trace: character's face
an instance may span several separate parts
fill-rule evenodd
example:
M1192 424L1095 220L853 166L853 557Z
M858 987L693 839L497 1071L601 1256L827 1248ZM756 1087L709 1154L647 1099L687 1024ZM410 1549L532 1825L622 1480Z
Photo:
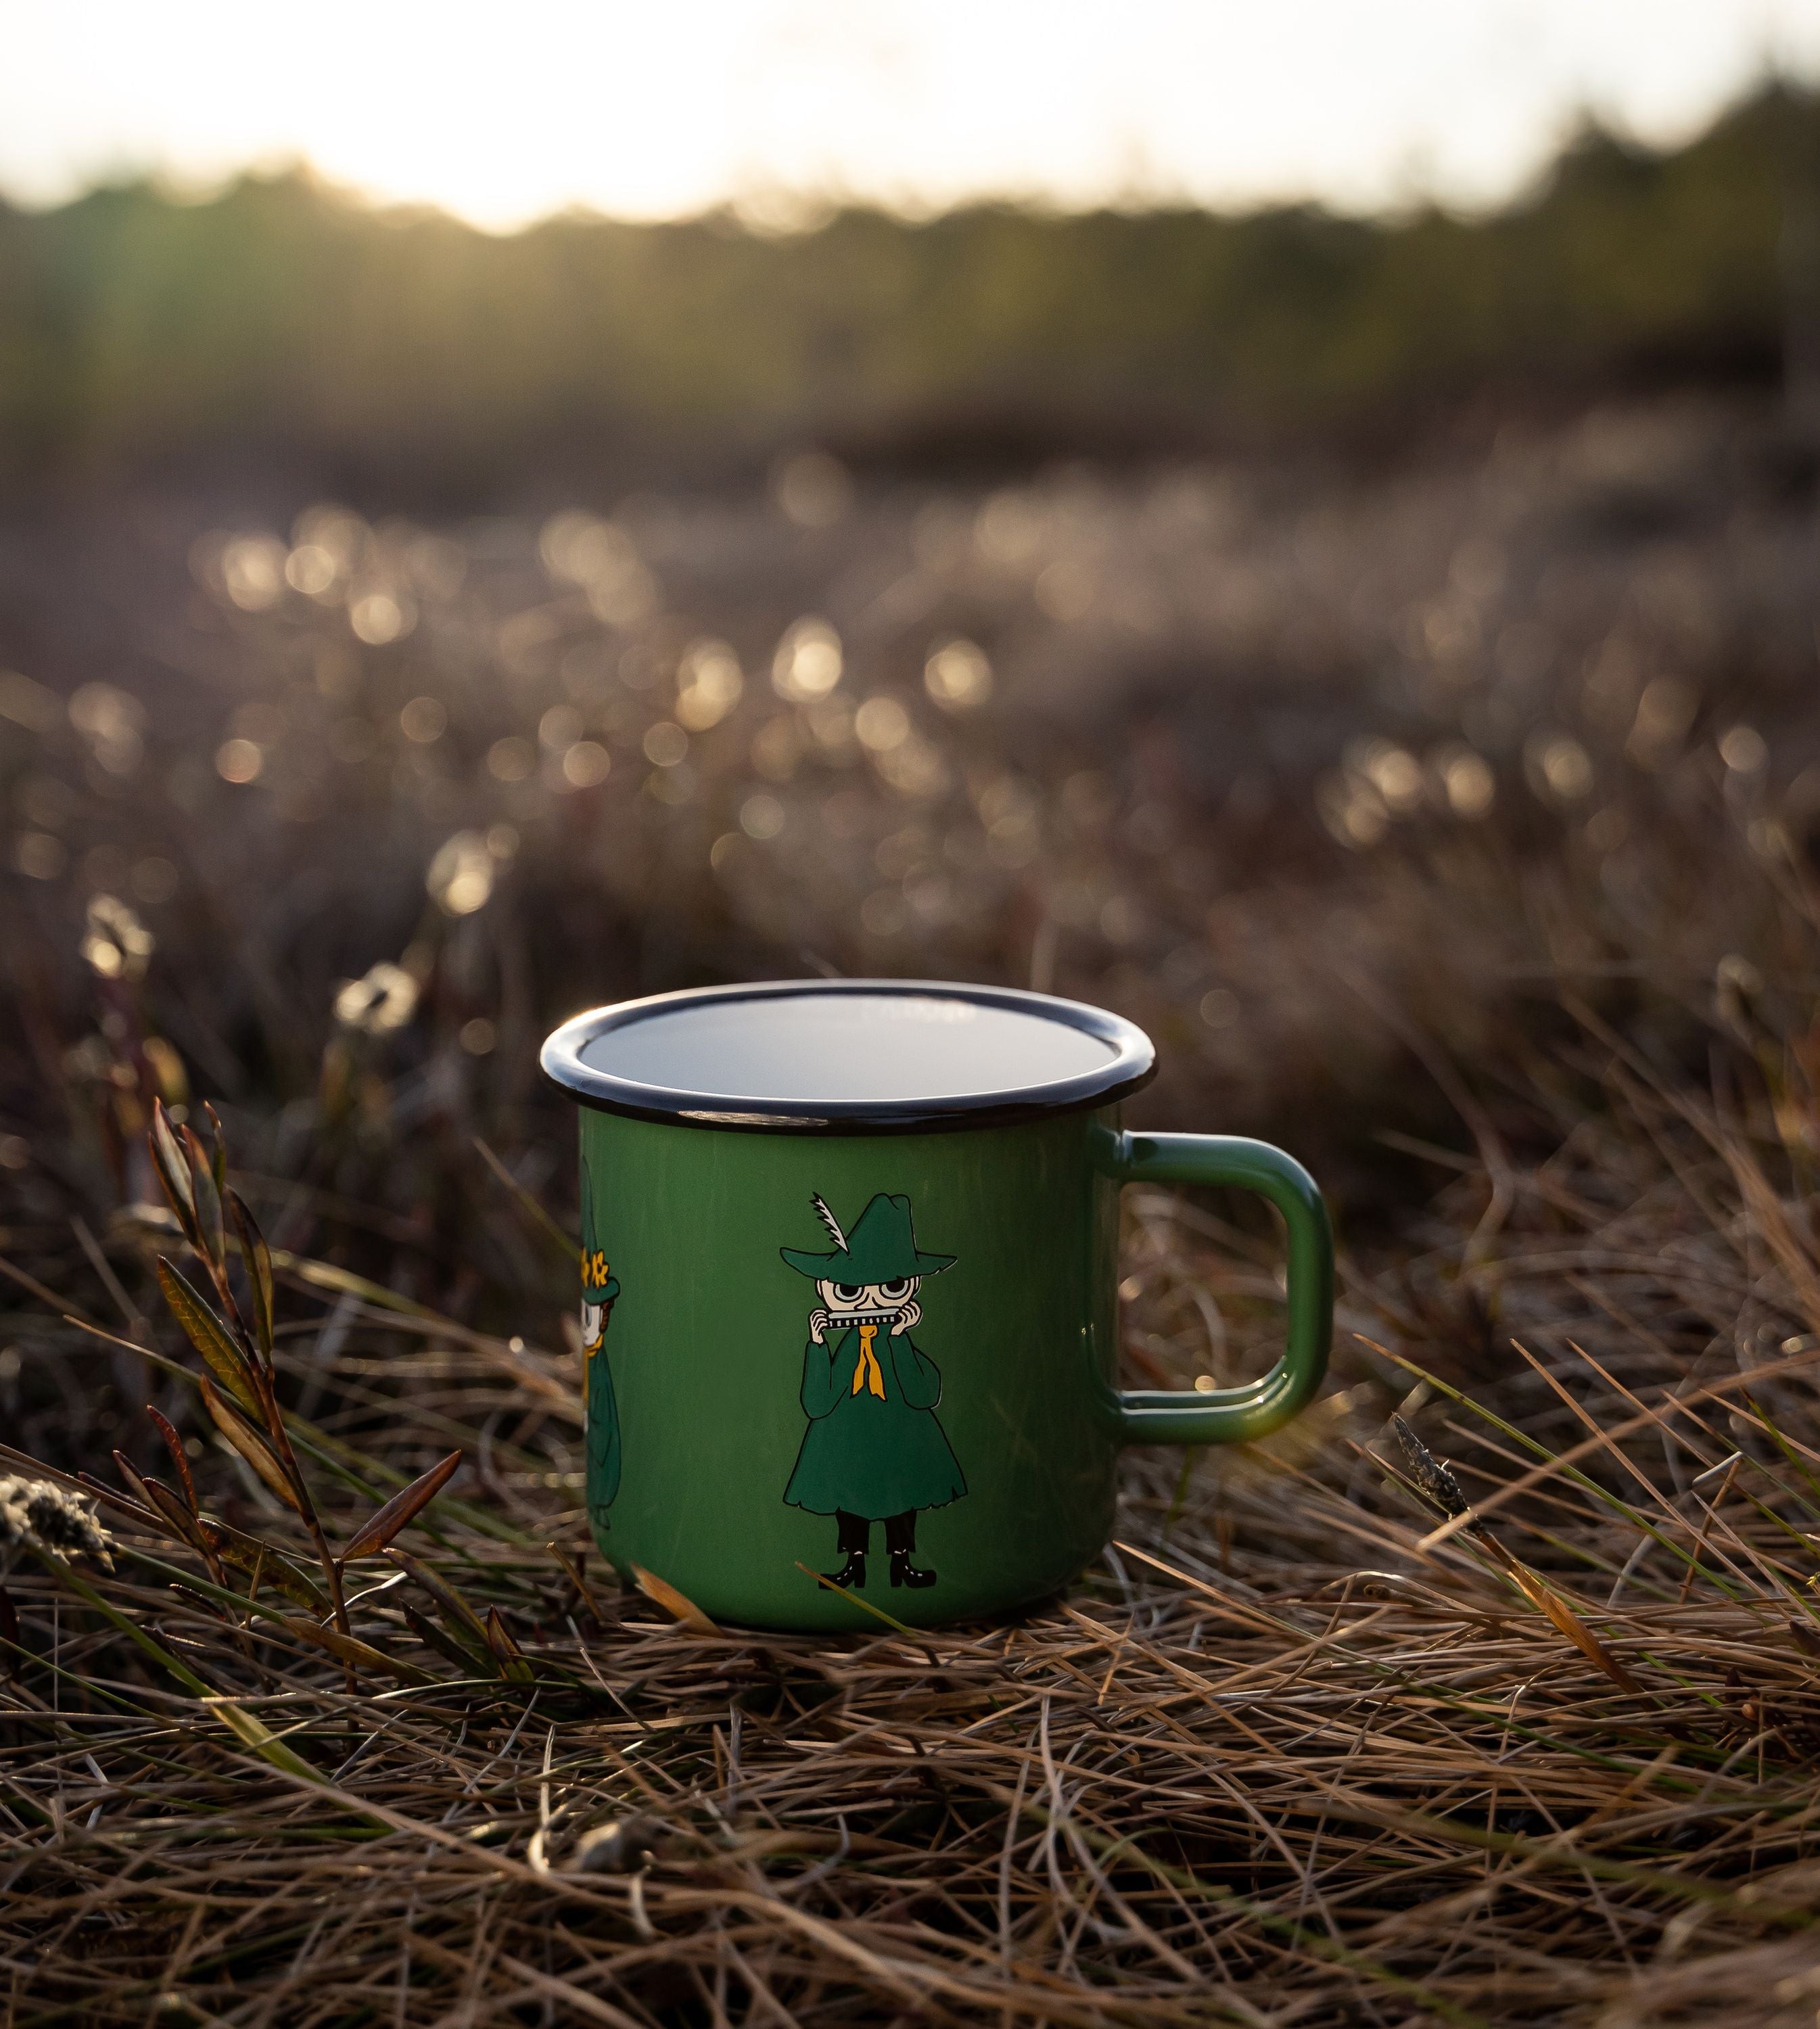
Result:
M847 1313L897 1310L909 1302L920 1285L920 1278L907 1278L863 1285L823 1280L817 1285L823 1304L834 1318Z
M607 1307L605 1303L591 1301L584 1297L581 1306L581 1331L584 1355L591 1356L599 1350L604 1339L605 1323Z

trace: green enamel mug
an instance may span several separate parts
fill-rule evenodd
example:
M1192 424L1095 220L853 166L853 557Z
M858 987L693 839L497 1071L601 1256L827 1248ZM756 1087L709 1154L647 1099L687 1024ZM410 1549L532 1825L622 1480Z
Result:
M592 1011L563 1025L543 1046L544 1072L580 1102L588 1515L602 1551L622 1575L655 1575L717 1620L784 1630L934 1624L1011 1609L1058 1591L1104 1548L1121 1446L1251 1441L1277 1429L1309 1402L1324 1375L1332 1327L1333 1245L1323 1199L1304 1168L1273 1146L1232 1137L1126 1131L1121 1106L1154 1074L1155 1049L1141 1029L1110 1012L1034 992L926 982L811 980L675 992ZM1210 1393L1117 1388L1118 1193L1134 1181L1244 1187L1275 1204L1288 1231L1287 1348L1262 1380Z

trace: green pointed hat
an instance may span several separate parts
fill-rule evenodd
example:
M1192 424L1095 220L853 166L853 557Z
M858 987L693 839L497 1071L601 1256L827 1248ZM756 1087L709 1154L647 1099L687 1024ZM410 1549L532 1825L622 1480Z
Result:
M811 1198L818 1215L837 1244L836 1252L821 1255L783 1248L781 1257L797 1271L818 1279L861 1285L934 1274L951 1266L956 1256L921 1253L914 1240L910 1199L906 1196L875 1195L857 1220L851 1234L845 1234L819 1195Z

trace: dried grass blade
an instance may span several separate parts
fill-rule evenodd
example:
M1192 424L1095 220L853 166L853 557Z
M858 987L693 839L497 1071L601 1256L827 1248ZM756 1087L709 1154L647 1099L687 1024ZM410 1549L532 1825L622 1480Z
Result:
M693 1634L717 1638L724 1632L701 1608L669 1582L641 1567L634 1564L632 1568L639 1589L667 1611Z
M257 1716L247 1711L231 1697L206 1693L204 1701L210 1710L219 1715L228 1728L243 1745L269 1764L313 1784L321 1785L324 1780L321 1771L272 1733Z
M1529 1600L1567 1639L1625 1693L1639 1697L1647 1696L1644 1688L1565 1602L1538 1575L1507 1552L1504 1561L1510 1576Z
M476 1135L472 1138L473 1147L500 1183L510 1193L529 1218L554 1239L570 1260L579 1260L581 1251L580 1242L569 1234L512 1172L484 1139Z

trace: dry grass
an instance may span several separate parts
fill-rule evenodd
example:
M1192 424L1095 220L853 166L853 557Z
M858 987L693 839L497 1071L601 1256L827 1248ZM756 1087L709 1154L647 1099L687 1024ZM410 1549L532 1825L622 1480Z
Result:
M1428 721L1284 771L1264 829L1143 753L1144 703L1121 703L1129 754L1088 747L1033 694L988 729L915 710L947 786L895 788L856 751L753 777L753 691L678 803L632 771L647 693L601 692L609 782L580 790L417 769L458 739L484 757L508 707L535 736L563 666L515 673L507 707L461 674L486 543L476 536L469 594L413 670L375 658L365 684L445 699L447 735L399 746L384 783L306 761L327 620L294 605L197 621L205 660L227 626L261 696L305 696L269 741L257 790L197 785L194 692L129 731L150 758L113 772L98 731L42 729L24 766L32 824L76 796L68 874L35 880L11 951L20 1020L8 1046L0 1474L101 1482L114 1565L18 1543L0 1604L0 1988L16 2023L956 2021L1805 2024L1820 2005L1818 1808L1820 1259L1814 1230L1816 918L1793 762L1718 755L1757 633L1711 625L1699 670L1637 646L1659 553L1614 563L1611 632L1556 615L1552 690L1525 704L1487 818L1447 807L1444 672ZM1334 1387L1290 1433L1244 1453L1131 1455L1116 1544L1066 1600L1012 1623L851 1641L692 1632L588 1558L579 1506L580 1397L559 1325L573 1270L543 1217L572 1204L567 1122L524 1078L522 1048L589 965L617 985L784 969L804 941L843 963L1028 977L1032 967L1151 1022L1176 1062L1158 1121L1277 1126L1339 1183L1346 1247ZM220 1095L244 1196L274 1248L273 1389L309 1497L303 1515L221 1437L153 1266L181 1246L141 1140L153 1098ZM1235 1376L1263 1353L1278 1314L1272 1248L1228 1205L1132 1192L1126 1265L1133 1377ZM465 1468L384 1554L347 1559L341 1645L310 1511L332 1563L381 1502L457 1446ZM478 907L421 917L427 843L509 821L517 836ZM84 911L83 841L150 888L153 848L182 876L144 951L126 917ZM169 1419L209 1528L140 1509L107 1452L181 1489L146 1403ZM769 871L706 845L754 794L785 811ZM306 839L355 937L262 876ZM1672 667L1699 710L1653 747L1636 731L1649 681ZM1482 547L1444 595L1503 653ZM332 1018L337 981L390 950L402 963ZM1796 554L1777 524L1755 555L1760 588ZM1392 744L1421 759L1423 806L1403 807ZM1724 581L1723 558L1681 551L1685 587ZM226 1249L222 1270L261 1357L254 1301ZM840 614L851 661L886 651Z

